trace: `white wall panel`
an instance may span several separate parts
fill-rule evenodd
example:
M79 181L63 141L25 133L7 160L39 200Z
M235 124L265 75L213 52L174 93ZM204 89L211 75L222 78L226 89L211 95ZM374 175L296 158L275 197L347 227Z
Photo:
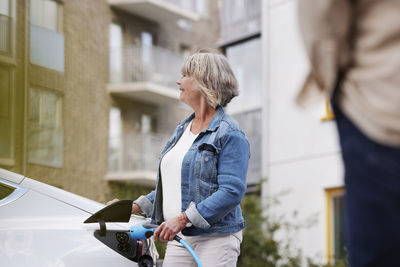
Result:
M272 214L283 215L295 226L314 215L317 219L316 223L309 228L299 230L298 235L294 236L296 242L294 243L296 248L301 248L305 256L311 257L315 260L324 260L326 256L326 237L327 233L326 210L325 189L335 187L342 186L343 182L343 171L340 153L334 155L282 164L276 164L270 168L269 191L270 196L276 196L281 192L287 191L283 196L279 198L280 204L273 207ZM293 219L291 215L294 211L298 212L297 218Z
M270 90L270 138L269 142L270 160L272 164L283 161L319 155L338 151L338 147L335 126L333 121L321 123L320 119L323 115L324 105L324 100L319 105L303 110L296 106L295 101L296 96L303 82L308 69L308 65L299 32L297 20L297 7L295 1L285 1L278 5L272 6L270 10L269 39L269 59L270 79L268 83Z

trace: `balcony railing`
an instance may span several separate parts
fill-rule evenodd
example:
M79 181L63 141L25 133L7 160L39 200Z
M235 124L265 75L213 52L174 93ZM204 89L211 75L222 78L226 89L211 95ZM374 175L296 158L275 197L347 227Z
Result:
M181 56L164 48L152 46L143 47L139 46L131 46L120 48L110 48L110 83L108 86L110 93L122 95L126 97L134 98L141 101L163 104L170 100L177 101L179 97L179 93L176 81L180 76L183 60Z
M11 17L0 14L0 54L5 54L7 55L11 53L11 29L12 21Z
M118 9L120 9L133 14L159 23L163 23L169 21L178 21L181 19L192 21L196 21L199 17L196 13L196 0L107 0L110 5Z
M260 33L261 29L261 0L242 0L236 1L226 0L222 0L222 6L220 9L220 23L221 21L220 36L223 43L228 43L244 37Z
M154 183L156 176L156 171L158 167L159 156L168 139L169 136L151 133L147 133L145 134L134 134L126 135L121 138L110 139L109 144L108 172L107 176L109 180L127 180L136 181L143 184L149 184Z
M139 46L128 46L130 47L116 48L110 48L110 83L150 82L156 83L166 86L176 88L175 82L179 76L183 61L181 56L173 52L163 48L154 46L143 47Z

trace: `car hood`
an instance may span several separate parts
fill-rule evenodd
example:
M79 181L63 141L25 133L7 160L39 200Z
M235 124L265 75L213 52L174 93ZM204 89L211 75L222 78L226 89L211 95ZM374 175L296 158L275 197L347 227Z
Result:
M66 191L34 180L29 178L25 177L20 185L29 188L29 189L58 200L65 203L92 214L103 208L105 205L95 201L89 199Z

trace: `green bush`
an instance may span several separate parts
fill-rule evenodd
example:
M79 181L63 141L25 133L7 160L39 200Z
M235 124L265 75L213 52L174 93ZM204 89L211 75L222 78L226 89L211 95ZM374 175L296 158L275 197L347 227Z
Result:
M243 232L243 241L241 247L241 254L239 258L238 265L244 267L248 266L273 267L279 266L286 267L292 267L301 266L301 261L300 252L290 253L290 248L283 244L281 244L275 240L274 235L282 226L282 224L278 222L274 222L267 217L262 217L262 210L260 202L260 197L256 195L246 195L243 199L241 204L244 217L246 221L246 227Z

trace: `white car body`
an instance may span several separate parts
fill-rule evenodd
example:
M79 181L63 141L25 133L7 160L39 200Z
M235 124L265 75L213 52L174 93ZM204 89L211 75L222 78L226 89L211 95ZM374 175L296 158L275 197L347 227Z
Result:
M105 206L99 203L11 172L0 169L0 186L15 188L14 192L0 200L0 266L25 266L36 267L58 266L63 267L120 266L137 266L137 264L121 255L94 237L94 232L100 228L98 223L83 224L83 222L91 215ZM107 230L112 229L124 231L129 230L129 226L149 222L140 216L131 216L129 223L107 223ZM150 255L154 257L154 250Z

